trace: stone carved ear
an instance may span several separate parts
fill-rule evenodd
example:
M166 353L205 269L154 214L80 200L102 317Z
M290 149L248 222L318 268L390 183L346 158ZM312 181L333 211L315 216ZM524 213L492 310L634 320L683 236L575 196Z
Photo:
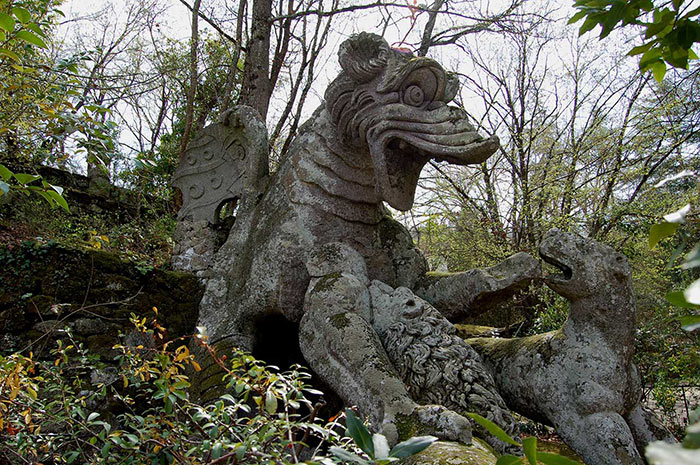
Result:
M369 82L382 72L385 68L388 62L391 52L388 43L379 35L363 32L352 36L340 45L338 54L341 67L354 81L361 83Z

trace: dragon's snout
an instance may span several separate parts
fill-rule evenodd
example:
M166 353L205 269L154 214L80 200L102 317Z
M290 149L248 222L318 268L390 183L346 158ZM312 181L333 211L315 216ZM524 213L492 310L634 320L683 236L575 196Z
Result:
M457 95L460 81L452 74L447 72L434 60L424 57L417 57L391 49L382 37L362 32L344 42L339 52L339 62L344 72L329 86L325 94L326 106L337 131L339 141L352 150L369 151L374 169L377 196L399 210L411 209L419 176L424 165L431 159L462 165L482 163L499 148L499 142L497 137L483 138L470 123L466 111L447 104Z

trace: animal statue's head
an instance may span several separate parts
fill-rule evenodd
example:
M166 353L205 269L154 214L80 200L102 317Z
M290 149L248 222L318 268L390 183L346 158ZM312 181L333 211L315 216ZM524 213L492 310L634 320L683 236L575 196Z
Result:
M619 296L627 298L631 295L631 272L627 258L610 247L589 238L585 238L577 234L563 232L555 228L549 231L541 243L539 249L540 256L543 260L559 269L562 273L546 276L545 281L550 288L570 301L574 301L598 295L602 299L612 300Z
M415 336L419 335L426 336L431 333L439 330L447 334L452 334L456 332L453 326L444 318L440 315L438 311L427 302L414 294L411 290L405 287L399 287L395 289L379 281L372 281L369 288L372 307L372 326L380 336L396 331L396 324L402 325L400 332L406 331L411 335Z
M377 191L380 197L396 209L407 210L411 208L419 175L424 165L431 159L462 165L481 163L498 149L500 143L496 137L483 139L468 121L466 113L461 109L447 105L457 94L459 84L456 77L447 72L435 60L425 57L416 57L411 54L392 49L382 37L368 33L361 33L351 37L342 44L339 51L339 61L343 71L330 85L325 94L326 106L337 129L337 136L342 145L354 151L371 154Z

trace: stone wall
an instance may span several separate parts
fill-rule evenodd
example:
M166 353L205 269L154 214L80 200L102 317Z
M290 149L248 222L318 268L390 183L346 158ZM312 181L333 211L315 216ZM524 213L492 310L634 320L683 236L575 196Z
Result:
M121 260L112 254L100 250L75 249L50 243L25 242L17 246L0 248L0 261L3 265L0 271L0 351L7 353L31 347L32 352L42 354L58 338L65 335L64 328L68 326L78 341L83 342L90 351L109 358L112 354L111 347L119 341L118 334L128 333L133 327L129 320L131 313L144 317L150 322L156 316L152 307L157 307L159 324L165 327L171 339L192 334L198 317L198 306L202 293L201 285L194 275L186 273L148 269Z

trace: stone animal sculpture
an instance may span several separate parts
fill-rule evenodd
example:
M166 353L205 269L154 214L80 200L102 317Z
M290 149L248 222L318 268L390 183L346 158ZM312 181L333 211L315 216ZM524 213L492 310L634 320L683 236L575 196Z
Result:
M209 255L207 266L195 270L207 279L198 324L207 328L210 343L221 353L234 345L248 350L276 341L260 341L259 327L267 316L280 315L299 326L299 343L306 362L348 405L357 405L375 429L383 431L392 442L398 440L401 418L417 422L444 439L468 440L468 421L445 408L418 405L397 375L369 321L369 279L381 281L391 286L421 287L427 294L437 283L424 277L428 266L404 228L388 217L383 201L400 210L411 208L420 170L431 159L462 165L484 162L499 146L497 138L483 139L470 124L464 111L446 104L457 94L458 82L434 60L395 51L379 36L363 33L347 39L339 49L340 75L327 87L325 101L299 131L274 175L267 175L267 146L260 132L263 125L249 108L240 107L226 114L216 128L205 130L204 139L195 141L175 175L175 183L184 194L180 231L207 230L190 227L195 223L216 220L221 203L237 200L236 219L224 244ZM505 297L532 280L536 273L537 261L523 254L511 258L507 273L495 277L485 272L461 274L431 301L439 310L447 310L445 303L463 300L457 309L449 309L451 317L461 317L484 295ZM340 253L338 248L323 249L324 244L341 244L359 253L366 269L366 282L311 258ZM204 399L220 389L221 374L213 364L199 372L194 384ZM195 256L197 244L180 246L181 256ZM188 208L196 202L202 213Z
M550 288L570 302L568 319L560 330L530 337L509 339L491 338L474 338L466 340L482 355L494 374L498 390L513 410L538 421L553 425L565 442L590 465L616 465L643 464L643 450L650 440L673 440L671 435L640 406L641 388L639 375L633 361L635 322L635 305L627 258L612 249L593 240L554 229L549 232L541 243L539 251L543 260L559 269L562 273L546 277L545 282Z
M411 397L421 404L438 404L460 413L472 412L482 415L497 424L512 437L518 437L518 428L503 400L497 393L493 376L485 367L479 354L457 335L455 327L429 303L415 295L410 289L404 287L394 288L375 280L369 288L372 312L371 322L387 352L388 357L408 387ZM510 447L477 425L475 432L500 453L519 453L519 448Z

